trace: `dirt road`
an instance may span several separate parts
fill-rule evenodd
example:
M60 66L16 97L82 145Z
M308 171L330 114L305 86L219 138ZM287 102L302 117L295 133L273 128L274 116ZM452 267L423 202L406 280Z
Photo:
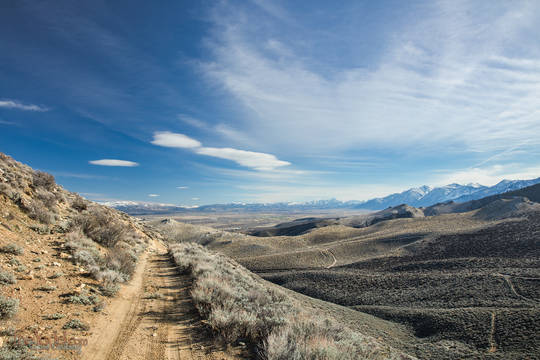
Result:
M337 262L337 259L333 253L328 249L322 249L324 250L320 250L323 255L325 254L329 254L329 255L332 259L332 263L329 265L325 266L326 269L329 269L335 266Z
M224 349L216 346L211 333L206 329L191 301L189 290L192 282L188 276L179 274L167 254L166 249L162 244L155 242L152 249L141 259L132 281L121 290L118 296L107 309L107 313L94 328L88 344L83 350L82 359L105 359L109 360L138 359L166 359L175 360L206 359L223 360L248 358L244 348L234 348Z

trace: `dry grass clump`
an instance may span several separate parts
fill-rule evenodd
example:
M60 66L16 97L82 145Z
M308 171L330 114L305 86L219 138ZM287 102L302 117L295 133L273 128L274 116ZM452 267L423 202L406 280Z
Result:
M9 318L13 316L17 313L19 305L19 300L14 298L6 297L0 295L0 319L4 319Z
M199 245L191 243L182 243L170 246L170 252L175 262L182 270L190 273L194 279L192 290L193 301L202 316L207 319L209 325L227 342L246 340L257 347L258 353L264 360L299 359L410 359L411 358L378 343L372 338L353 331L324 317L315 317L303 311L295 301L284 293L265 284L257 277L232 260L218 254L211 253Z

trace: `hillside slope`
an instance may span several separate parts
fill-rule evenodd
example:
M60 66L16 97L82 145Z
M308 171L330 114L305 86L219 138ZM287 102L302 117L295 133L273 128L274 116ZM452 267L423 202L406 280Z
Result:
M145 226L126 215L115 210L90 202L56 184L52 175L33 170L0 152L0 339L4 343L0 353L4 357L16 359L23 358L30 349L15 346L11 341L23 338L41 336L50 338L57 334L65 334L68 339L77 339L71 348L66 343L57 350L49 349L40 352L42 356L60 356L64 358L78 358L77 351L86 343L95 323L123 283L129 281L135 269L137 260L154 236Z
M475 210L437 215L390 219L369 225L355 220L340 219L338 224L311 228L295 236L255 237L241 234L216 236L206 246L230 256L265 279L304 295L341 305L409 329L409 337L384 338L387 342L422 359L460 359L464 358L509 359L537 358L540 353L540 341L537 330L540 326L540 205L518 195L525 193L535 199L537 185L523 190L472 202Z

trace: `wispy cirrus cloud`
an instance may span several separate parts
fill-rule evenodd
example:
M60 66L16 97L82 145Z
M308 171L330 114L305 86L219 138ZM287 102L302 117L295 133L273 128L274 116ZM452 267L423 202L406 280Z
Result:
M98 160L94 160L88 162L91 163L89 164L101 166L120 167L134 167L139 166L139 163L131 161L114 159L102 159Z
M158 197L161 195L157 194L148 194L148 197Z
M166 147L190 149L197 154L233 161L242 166L254 169L260 171L270 171L283 166L291 165L291 163L286 161L280 160L274 155L265 153L229 148L204 147L200 142L183 134L167 132L155 132L154 137L151 143L155 145Z
M441 171L441 173L435 177L433 184L438 185L444 185L452 183L466 184L469 183L479 183L483 185L491 186L503 180L523 180L532 179L540 177L540 166L529 166L518 163L508 163L504 164L496 164L489 166L483 166L447 171Z
M278 148L295 149L305 152L327 153L342 149L361 148L403 149L409 151L437 150L443 152L498 151L508 143L529 140L531 146L540 146L540 138L531 135L540 132L540 70L538 66L538 44L535 39L523 35L533 32L540 18L539 4L526 1L500 3L489 7L481 3L457 1L437 1L421 8L425 13L401 31L393 33L377 63L357 66L345 61L337 67L318 66L319 60L309 57L311 49L308 41L299 50L288 31L265 32L267 28L281 28L273 17L245 16L241 5L224 5L216 11L214 19L215 31L207 43L214 59L203 64L202 69L210 81L219 85L250 113L242 126L256 141ZM231 15L223 18L222 13Z
M47 108L39 105L31 104L25 104L18 101L3 99L5 100L0 100L0 108L14 109L19 110L27 111L44 112L50 110Z

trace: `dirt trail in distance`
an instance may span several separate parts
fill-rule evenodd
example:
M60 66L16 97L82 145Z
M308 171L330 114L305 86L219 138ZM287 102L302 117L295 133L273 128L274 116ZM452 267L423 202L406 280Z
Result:
M168 255L164 245L155 241L148 252L141 258L131 282L124 287L106 310L108 315L103 317L94 327L88 345L83 348L82 359L101 360L128 360L151 359L188 360L192 359L205 360L227 360L248 358L247 350L243 348L230 348L226 350L216 345L212 335L204 325L191 300L190 292L191 280L187 275L180 275Z
M490 332L488 340L490 345L490 347L488 351L489 353L493 353L497 351L497 344L495 339L495 335L496 327L495 329L496 323L496 313L492 311L491 315Z
M323 249L322 251L321 249L321 253L326 253L330 255L330 256L333 260L333 262L329 265L324 268L329 269L335 266L337 262L337 259L333 253L328 249Z
M531 302L537 303L538 301L537 300L526 297L518 293L515 288L511 279L511 276L506 274L497 273L496 276L504 277L503 278L509 287L512 293L516 296L526 301ZM517 277L519 278L533 280L539 280L536 278Z

